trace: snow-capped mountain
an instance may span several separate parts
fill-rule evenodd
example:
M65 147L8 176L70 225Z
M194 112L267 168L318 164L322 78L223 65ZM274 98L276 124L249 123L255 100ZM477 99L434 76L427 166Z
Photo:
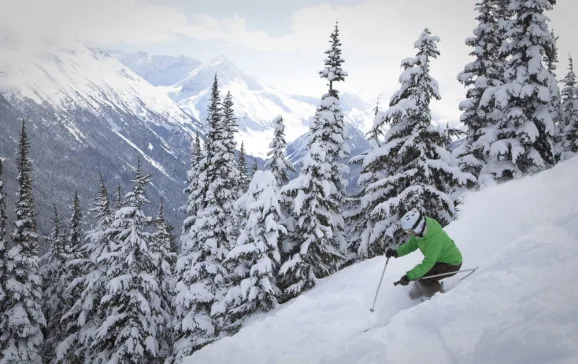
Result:
M216 73L222 95L229 91L232 95L239 128L238 140L244 140L247 153L254 156L265 158L273 132L272 122L277 115L281 115L285 122L287 140L293 142L308 132L310 122L320 101L319 98L288 95L260 81L256 78L246 74L224 56L217 57L186 72L180 65L183 63L174 58L172 62L168 61L171 56L163 56L167 65L173 63L178 66L165 68L154 66L147 68L143 64L151 64L141 60L155 59L142 51L137 54L120 55L117 51L116 56L129 68L146 78L162 79L163 75L185 75L182 79L169 86L164 82L159 88L165 92L186 112L197 120L205 121L210 89ZM365 132L373 122L372 105L356 95L345 94L341 95L343 111L347 122ZM152 77L156 69L161 74ZM194 63L192 57L189 62ZM135 62L135 58L141 61Z
M134 72L155 86L170 86L182 80L193 70L201 66L201 62L191 57L181 56L176 57L163 55L149 55L148 53L140 51L139 52L127 53L117 50L109 50L106 52L115 57Z
M137 156L141 159L145 172L152 173L153 188L149 192L150 199L156 205L161 195L171 207L182 205L182 190L190 160L190 140L196 131L202 131L202 125L185 113L165 94L122 64L115 58L96 50L77 44L65 47L56 46L47 42L33 45L13 37L3 37L0 42L0 157L7 159L5 163L8 189L14 192L15 170L14 160L21 120L27 119L33 163L38 178L35 183L39 215L50 216L50 208L53 202L66 214L75 188L86 206L95 195L101 172L111 192L119 181L124 192L130 187ZM167 217L175 222L175 211L167 211Z

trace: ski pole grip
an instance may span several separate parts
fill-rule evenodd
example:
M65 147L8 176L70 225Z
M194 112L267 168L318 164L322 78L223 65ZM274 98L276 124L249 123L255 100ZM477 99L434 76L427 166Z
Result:
M396 281L398 282L394 282L394 286L396 286L400 284L400 281Z

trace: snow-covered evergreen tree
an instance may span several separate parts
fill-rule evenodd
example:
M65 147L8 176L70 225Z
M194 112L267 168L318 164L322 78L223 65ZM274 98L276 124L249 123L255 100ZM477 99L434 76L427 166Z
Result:
M160 346L161 357L166 358L172 354L172 347L174 339L172 334L173 328L173 322L174 306L173 302L174 298L175 280L174 272L178 255L173 250L172 245L175 238L171 231L171 227L165 218L163 201L161 200L157 217L154 221L155 229L152 238L151 250L156 254L158 259L157 264L157 277L160 287L161 306L165 312L169 313L170 319L158 324L163 324L166 326L162 330L165 334L158 338Z
M106 272L108 267L100 263L100 257L111 252L112 245L106 234L112 222L113 212L111 211L109 197L104 181L101 175L99 192L90 211L96 221L96 226L85 234L87 242L81 249L81 259L72 260L67 263L68 268L80 271L81 276L73 280L68 286L66 293L76 298L71 308L62 318L62 324L66 329L66 336L58 345L56 351L56 358L58 363L70 363L83 362L90 363L97 360L98 354L93 351L92 347L94 334L105 318L98 310L101 300L104 295L104 289L107 282ZM123 203L117 200L119 206ZM119 185L116 192L120 192Z
M42 363L40 352L44 341L42 330L47 324L41 307L42 297L42 280L39 270L39 257L38 236L36 231L35 212L32 191L32 165L29 155L29 143L25 124L23 120L20 137L17 157L18 175L17 179L18 185L15 228L11 236L13 244L6 254L5 260L6 268L6 282L4 286L6 298L4 304L4 311L0 313L0 363Z
M339 104L338 92L334 87L334 82L341 81L348 75L341 68L342 62L338 26L330 36L331 48L326 52L325 68L319 75L329 81L329 92L323 96L310 128L307 149L299 176L282 188L282 193L292 199L294 220L287 246L292 250L280 269L280 285L284 291L285 299L294 297L314 286L318 280L336 272L343 260L340 249L345 250L343 206L345 199L345 183L344 174L348 172L348 167L340 163L339 159L347 157L348 151L345 142L343 118Z
M201 204L201 199L200 197L203 191L201 188L200 181L201 163L203 155L203 151L201 145L200 138L197 132L192 149L191 163L189 171L187 173L187 186L184 191L184 192L187 197L187 203L185 207L186 218L185 218L182 229L182 236L186 235L194 224L196 217L197 210Z
M83 216L77 191L76 191L74 195L73 204L73 212L70 221L69 237L68 238L69 252L79 251L85 239L83 227L82 228L83 220L82 222Z
M268 158L264 167L272 172L279 187L280 188L284 187L289 181L288 172L296 172L295 168L286 156L286 149L287 143L285 139L285 128L283 118L279 115L273 122L275 128L274 133L274 137L269 146ZM287 227L292 227L294 220L291 211L292 199L280 190L279 195L279 201L281 208L281 212L283 224ZM280 243L282 263L290 258L294 245L286 234L282 238Z
M288 172L295 172L295 169L291 162L286 158L286 149L287 143L285 139L285 128L283 118L279 116L273 121L274 127L274 137L269 146L270 150L267 154L268 158L264 167L272 172L279 186L283 186L289 182Z
M66 290L70 281L66 279L66 264L68 260L68 255L66 251L66 239L62 231L62 226L55 204L54 206L53 228L49 240L49 248L43 259L42 273L43 283L43 309L47 322L45 329L43 330L45 339L43 352L44 357L52 362L52 358L55 357L56 347L63 339L66 333L66 328L61 322L61 318L70 308L73 301Z
M122 206L122 191L121 186L119 181L117 184L115 201L114 209L117 210L121 208Z
M247 190L249 182L247 166L247 162L246 153L244 145L244 141L242 141L239 153L238 164L239 168L240 188L241 192L243 193Z
M561 94L562 101L561 114L561 160L566 160L578 154L578 81L574 72L572 57L569 57L569 71L563 81L564 85Z
M464 170L472 173L477 177L480 184L488 184L492 182L493 176L487 165L492 165L489 156L489 147L495 136L495 125L501 118L501 114L493 102L481 102L484 96L485 91L495 89L503 84L504 74L504 62L500 55L500 47L504 41L503 33L498 27L504 20L500 0L481 0L476 6L478 26L474 30L474 36L466 39L466 44L474 49L469 54L476 58L466 65L463 71L458 74L458 80L468 88L465 100L460 103L460 108L463 112L460 118L467 128L467 135L466 142L455 152L460 158Z
M4 188L5 182L3 179L3 165L2 158L0 158L0 314L3 314L6 310L6 305L7 301L6 290L7 277L6 254L8 247L6 224L7 224L6 207ZM0 335L0 348L4 348L6 343L5 342L6 338ZM4 319L0 318L0 323L4 326ZM0 328L4 328L1 325Z
M447 149L449 142L448 133L440 128L432 125L430 103L431 99L440 99L437 81L430 76L430 62L432 58L437 58L440 53L437 48L438 36L432 36L427 27L420 35L414 46L418 51L415 57L406 58L402 62L403 72L399 79L401 86L392 96L389 109L377 115L374 125L379 132L385 134L383 143L364 158L363 164L366 169L379 173L380 168L385 167L384 173L371 181L367 187L361 203L369 214L366 218L371 224L365 233L369 238L367 245L377 245L381 251L392 243L398 243L405 235L399 224L399 220L405 212L414 208L439 221L442 225L446 225L456 217L458 202L454 195L457 189L473 184L475 180L474 175L462 171ZM386 125L388 130L384 132Z
M222 181L214 181L216 191L220 191L219 203L223 203L223 206L229 206L233 207L236 200L240 197L243 192L240 186L241 178L240 170L235 157L236 144L235 139L235 134L237 131L237 123L234 114L232 95L228 91L223 101L222 142L217 141L216 145L223 144L224 148L215 155L219 158L214 161L219 161L222 165L217 174ZM241 224L244 218L243 214L236 211L232 214L230 210L227 215L234 215L224 221L227 227L228 247L233 246L238 236Z
M281 214L278 196L277 182L271 171L257 171L250 183L248 190L238 201L240 208L245 208L247 217L235 246L229 253L227 259L234 266L233 273L234 277L225 299L230 333L234 332L240 328L247 317L256 312L265 312L277 306L281 290L277 287L276 274L280 264L279 239L281 234L287 234L284 226L280 224Z
M509 6L512 16L506 20L501 28L505 31L505 37L510 40L504 43L500 51L502 58L507 59L504 76L504 85L490 95L503 115L497 126L496 135L490 146L490 155L496 162L492 168L492 172L497 180L502 181L541 171L552 166L555 162L553 140L555 136L555 121L552 114L552 103L557 93L556 79L547 66L549 53L556 45L548 26L548 19L544 13L554 8L549 0L529 0L524 2L512 1Z
M235 194L234 199L236 200L242 193L240 190L240 184L241 178L240 173L240 169L235 160L235 154L236 146L235 135L237 132L237 122L234 113L234 105L231 93L228 91L223 101L223 133L222 135L224 148L220 157L223 162L223 172L229 185L227 188Z
M111 243L110 253L100 255L98 263L106 268L106 282L103 295L97 311L105 319L96 330L93 337L92 350L98 358L114 363L157 363L162 361L167 353L166 342L171 316L167 310L170 305L162 295L159 269L161 260L165 258L160 256L160 249L154 246L152 234L146 231L153 219L143 212L143 207L149 203L145 191L151 177L143 173L138 159L133 190L126 195L124 206L116 212L114 220L105 235Z
M234 168L233 159L227 161L222 157L229 154L223 142L225 130L217 80L215 75L210 97L207 118L209 132L198 169L199 182L198 193L195 200L198 207L193 224L184 227L181 237L181 247L182 251L177 263L177 279L175 303L175 313L176 317L175 330L174 358L177 362L219 337L223 322L224 310L220 302L224 295L223 286L227 273L223 265L230 243L229 236L231 213L234 193L226 188L230 186L226 172Z
M341 45L338 26L336 23L334 31L330 36L331 47L326 52L325 67L320 73L321 78L329 80L329 89L327 94L323 95L320 106L318 107L314 123L321 128L323 147L327 154L327 161L330 165L330 173L331 195L335 202L335 208L332 212L334 228L333 235L340 248L345 249L343 211L343 207L347 197L346 189L349 172L349 167L341 161L348 158L350 151L349 147L346 143L347 136L344 119L341 109L339 98L339 92L335 87L335 82L344 81L347 74L342 67L344 60L341 55Z
M375 151L379 150L380 145L377 130L373 128L368 134L368 140L370 144L370 148L365 152L351 159L349 163L361 166L361 171L357 180L357 187L359 192L351 198L350 208L346 211L345 216L349 228L348 233L348 237L347 262L351 263L384 254L387 241L386 237L382 233L374 234L374 231L379 231L377 227L380 221L372 217L372 212L376 205L375 200L379 200L379 196L371 196L370 190L375 183L386 177L386 173L387 167L385 157L373 158L370 163L364 165L364 161L372 155Z

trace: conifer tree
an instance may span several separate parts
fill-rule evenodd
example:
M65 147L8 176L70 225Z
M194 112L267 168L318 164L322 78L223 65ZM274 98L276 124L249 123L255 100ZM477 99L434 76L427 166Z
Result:
M288 245L292 250L288 259L280 268L281 286L284 291L285 299L294 297L314 286L318 280L336 272L343 260L340 250L345 250L343 210L345 199L345 183L344 175L347 171L347 167L340 163L339 159L347 157L348 151L345 141L343 118L339 104L338 92L334 87L334 82L341 81L348 75L341 68L342 62L338 26L330 36L331 48L326 52L325 68L319 75L329 81L329 92L323 96L310 128L307 150L299 176L281 189L293 202L294 223Z
M283 186L289 182L288 172L295 172L295 169L291 162L286 158L286 149L287 143L285 139L285 128L283 118L279 116L273 121L274 127L274 137L269 146L270 150L267 154L268 158L264 167L272 172L279 186Z
M42 268L43 284L43 311L47 320L47 324L43 332L45 337L44 348L44 356L51 359L55 356L56 346L64 339L66 332L66 328L61 322L62 317L70 307L72 300L70 296L66 290L70 282L66 278L66 264L68 260L68 255L66 251L66 243L56 206L54 205L53 229L49 238L49 248L43 259L44 263Z
M183 236L188 233L193 225L196 218L196 214L201 204L201 196L203 191L200 184L201 164L203 156L203 151L198 133L197 132L192 150L191 165L189 170L187 173L187 186L184 191L187 197L187 204L185 207L186 218L183 224L182 233Z
M113 212L110 207L109 196L102 176L100 176L100 183L99 192L90 211L96 221L95 227L86 233L87 243L81 248L82 258L72 261L67 264L71 269L76 269L81 273L80 277L72 281L68 286L66 293L76 298L70 310L62 316L62 324L66 329L66 336L58 345L56 351L56 363L65 363L91 362L97 358L98 354L94 352L92 347L96 330L105 319L99 311L100 303L104 295L104 291L107 280L106 273L108 267L100 263L100 257L111 253L112 244L106 234L111 225L113 218ZM117 205L121 206L122 202L117 200ZM119 185L116 192L121 193Z
M493 102L481 102L487 89L491 91L503 85L504 75L504 62L500 56L500 47L504 41L503 34L499 27L503 21L504 11L499 0L481 0L476 6L478 25L474 30L474 36L466 39L466 44L474 49L469 54L476 58L466 65L463 71L458 74L458 80L468 88L465 100L460 103L460 108L463 112L461 118L467 129L467 136L466 141L456 152L460 157L464 170L472 173L477 177L480 184L492 183L493 176L490 168L493 164L489 157L489 144L494 140L495 132L495 126L502 117Z
M154 221L155 229L152 238L152 245L151 250L158 256L157 278L159 283L162 300L161 305L165 311L169 314L170 320L164 321L165 327L161 330L165 332L164 337L159 337L160 347L162 353L161 357L166 358L172 356L173 334L173 325L174 305L175 275L174 275L177 259L177 255L172 248L175 238L172 232L172 228L165 218L164 211L164 202L161 200L157 217Z
M383 234L373 232L380 230L377 227L380 221L372 217L372 212L376 205L376 201L373 200L379 196L371 196L370 189L372 189L376 183L385 177L387 167L385 157L377 157L370 163L364 164L365 160L371 157L374 152L378 150L380 146L378 133L376 129L372 129L368 134L368 140L370 147L366 152L354 157L350 161L351 164L361 166L361 171L357 181L358 193L351 198L350 208L346 211L345 216L349 229L348 233L347 258L347 264L385 254L387 239ZM376 116L380 113L376 112Z
M569 57L569 71L563 81L564 85L561 94L562 103L561 112L561 160L566 160L578 154L578 81L574 72L572 57Z
M295 168L286 156L286 151L285 128L283 118L279 115L273 122L275 128L274 133L274 137L269 146L268 158L264 167L272 172L279 187L282 188L289 182L288 172L296 172ZM283 224L287 227L292 225L293 221L291 209L292 201L290 197L279 189L279 201L281 208L281 213ZM280 239L280 245L282 262L288 260L294 247L287 234L284 234Z
M231 94L228 91L223 101L223 139L224 149L220 158L223 160L223 172L226 177L228 184L227 188L235 194L235 201L242 193L240 190L240 183L241 179L239 166L236 166L235 159L235 154L236 146L235 135L237 132L237 124L233 109L234 105Z
M177 262L177 279L175 302L175 331L174 360L180 362L185 357L213 341L221 335L222 321L224 310L221 306L221 300L223 296L222 286L227 273L222 263L228 253L229 239L227 222L230 217L232 193L224 188L227 183L226 173L234 160L228 161L221 159L226 152L223 142L224 124L217 80L215 75L210 97L207 118L209 132L198 169L199 185L195 199L198 208L191 225L184 224L181 240L182 253Z
M378 244L380 251L401 240L404 233L398 223L400 218L410 209L417 209L440 222L443 227L456 217L458 201L453 195L456 190L472 184L475 180L474 176L461 170L446 148L449 144L448 135L442 128L432 126L430 103L431 99L440 99L437 81L430 76L430 62L432 58L437 58L440 53L437 48L438 36L432 36L427 27L420 35L414 46L418 50L416 56L404 59L401 64L404 70L399 79L401 85L391 98L389 109L377 115L374 125L379 132L385 134L383 143L364 158L363 165L371 171L378 171L385 167L382 174L368 186L362 199L362 204L369 213L366 219L372 221L373 228L365 232L369 236L368 245Z
M18 174L17 181L18 185L15 228L11 236L13 245L6 253L5 261L6 267L6 279L12 284L4 285L6 298L4 305L4 311L0 313L0 358L0 363L38 363L42 362L40 354L44 340L42 330L47 324L41 307L42 295L42 279L39 271L38 236L35 227L35 212L32 191L32 165L29 155L30 148L25 124L23 120L20 137L17 158Z
M222 139L223 150L219 151L216 155L222 166L217 174L219 177L213 183L215 187L215 191L219 191L220 196L217 203L221 203L225 206L235 207L235 201L240 197L243 192L240 186L241 178L240 170L235 160L235 152L236 148L235 135L237 131L237 125L233 108L234 104L232 98L231 93L228 91L223 101ZM221 217L226 225L227 242L227 247L233 246L239 234L240 227L244 217L241 211L235 210L233 214L229 211L226 216ZM221 144L217 141L216 145Z
M244 223L235 247L229 253L227 259L234 267L233 271L234 278L225 298L230 333L234 333L242 326L245 319L256 312L266 312L276 307L281 292L276 283L276 274L281 260L278 243L281 234L286 234L286 229L280 224L281 214L276 180L271 171L257 171L253 177L247 192L238 200L238 204L245 209L247 218Z
M6 310L6 306L7 298L6 294L7 290L6 286L7 276L7 271L6 261L8 245L6 226L7 220L4 187L5 183L3 179L3 165L2 158L0 158L0 315L3 315ZM4 336L0 334L0 348L4 348L6 344ZM0 328L4 328L4 319L0 317L0 322L2 325Z
M511 40L502 44L501 57L506 60L504 84L491 96L503 115L497 126L496 136L490 147L490 154L497 162L492 168L496 179L502 181L541 171L552 166L555 162L553 140L555 136L555 115L552 115L552 102L556 99L557 87L553 73L547 68L548 60L555 46L555 42L549 29L545 12L554 8L549 0L531 0L523 2L511 2L509 9L513 15L504 22L505 37Z
M246 153L244 145L244 141L242 141L241 144L238 161L239 171L240 177L240 188L243 194L246 190L247 190L249 182L247 167L247 164Z
M159 249L154 248L153 238L147 229L153 219L143 212L144 205L150 203L145 194L146 188L150 180L150 175L143 174L139 158L137 165L132 192L126 193L124 207L116 212L114 220L105 235L111 243L111 253L100 255L99 264L106 267L106 281L103 297L98 308L98 314L106 318L96 330L93 339L92 349L96 356L117 363L159 363L167 353L166 339L168 335L167 329L171 319L168 309L169 304L162 295L159 269L161 260Z
M344 60L341 55L341 45L338 26L336 23L334 31L330 36L331 47L326 52L325 67L320 73L321 78L327 79L329 88L328 93L324 95L318 108L315 121L322 129L323 147L327 154L327 161L330 165L331 171L329 180L333 189L332 196L336 204L336 210L332 211L334 215L334 234L338 244L343 248L344 244L343 233L344 228L343 215L343 205L346 199L347 177L349 173L349 167L341 161L347 159L350 152L349 147L346 143L347 136L344 119L341 109L339 98L339 92L334 86L334 82L344 81L347 74L342 67Z
M258 164L258 163L256 159L255 160L254 158L252 167L251 180L253 176L259 169Z
M70 221L70 229L68 241L68 246L69 252L79 251L79 248L82 246L85 239L82 223L83 216L77 191L75 191L73 203L73 212Z
M117 183L116 194L114 209L116 210L119 210L122 206L122 191L121 187L120 182Z

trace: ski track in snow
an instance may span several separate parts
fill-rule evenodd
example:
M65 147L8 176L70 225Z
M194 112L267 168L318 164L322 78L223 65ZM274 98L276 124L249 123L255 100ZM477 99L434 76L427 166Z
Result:
M578 363L578 290L576 286L578 253L578 194L574 188L578 179L578 156L540 174L472 193L467 197L459 219L446 228L461 249L464 257L463 269L480 266L478 270L451 290L418 304L410 300L407 293L411 287L393 286L393 282L422 259L418 251L406 257L390 260L373 314L369 311L385 261L385 257L377 257L347 268L321 281L316 288L266 314L255 316L237 335L223 339L204 348L186 360L185 364L224 363L270 364L277 363L361 364L412 363L454 363L475 364L498 363L550 363L563 364ZM445 280L447 285L459 279L459 275ZM384 324L366 332L362 330Z

